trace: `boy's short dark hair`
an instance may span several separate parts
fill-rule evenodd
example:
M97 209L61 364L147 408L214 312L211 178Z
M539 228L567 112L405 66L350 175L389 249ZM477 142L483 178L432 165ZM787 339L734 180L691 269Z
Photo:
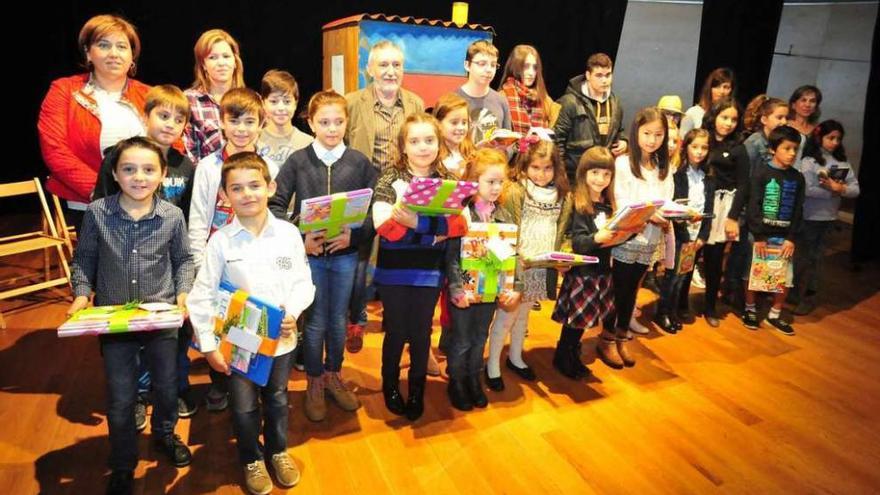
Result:
M182 90L178 86L168 84L155 86L149 90L145 98L144 114L148 116L153 109L159 107L171 107L173 111L182 113L188 122L191 112L188 100Z
M272 92L279 92L292 95L297 102L300 100L300 95L298 85L293 75L286 71L273 69L266 72L263 77L261 83L261 88L260 93L263 99L268 98Z
M768 137L768 149L775 151L778 146L784 141L790 141L798 145L800 145L801 136L799 132L793 128L787 125L775 127Z
M111 152L115 153L115 161L113 164L113 170L117 171L123 152L129 149L136 148L146 149L155 153L158 157L160 167L163 172L167 170L167 161L161 147L153 139L142 136L134 136L120 141Z
M607 54L599 52L591 55L587 60L587 72L591 72L597 68L606 68L613 69L613 64L611 58Z
M226 181L229 173L234 170L254 170L259 171L268 185L271 181L271 176L266 162L256 152L240 152L232 155L224 161L221 171L221 179L220 186L224 191L226 187Z
M265 116L261 96L256 92L247 88L234 88L227 91L222 98L220 102L220 111L221 119L228 115L232 118L238 118L247 113L252 113L257 116L260 123L264 121Z

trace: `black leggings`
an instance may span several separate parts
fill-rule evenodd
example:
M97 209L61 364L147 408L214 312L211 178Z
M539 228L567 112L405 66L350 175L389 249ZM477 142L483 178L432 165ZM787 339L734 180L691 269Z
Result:
M702 248L704 262L705 278L705 312L715 312L722 275L724 251L727 243L725 242L707 245Z
M432 287L394 286L379 286L378 288L383 306L383 325L385 332L382 349L382 374L383 384L398 385L400 370L400 360L405 343L409 342L409 348L411 364L408 376L410 384L425 381L434 310L439 296L440 289Z
M627 330L634 311L640 280L649 267L638 263L625 263L615 259L612 268L612 274L615 310L615 317L609 318L605 327L609 331L614 329L621 330Z

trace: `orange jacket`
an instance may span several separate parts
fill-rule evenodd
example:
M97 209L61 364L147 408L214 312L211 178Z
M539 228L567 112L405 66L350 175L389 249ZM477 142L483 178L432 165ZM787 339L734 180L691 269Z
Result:
M97 111L97 104L91 95L93 86L87 85L90 74L81 74L54 80L42 103L37 126L43 159L50 171L50 176L46 188L63 199L88 203L96 182L102 159L100 147L101 123ZM122 100L132 106L142 117L146 94L151 87L130 78L123 92Z

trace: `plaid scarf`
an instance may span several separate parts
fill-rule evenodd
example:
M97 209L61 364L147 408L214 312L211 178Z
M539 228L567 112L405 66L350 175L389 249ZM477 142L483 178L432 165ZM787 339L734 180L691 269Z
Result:
M547 127L548 123L545 117L544 112L543 102L539 100L535 90L526 87L514 77L508 77L501 89L508 101L510 108L512 127L512 131L524 134L532 127Z

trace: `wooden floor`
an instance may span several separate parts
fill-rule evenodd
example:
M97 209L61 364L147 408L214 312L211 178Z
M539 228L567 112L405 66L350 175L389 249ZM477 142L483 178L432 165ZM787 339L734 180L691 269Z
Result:
M610 370L595 359L595 330L585 337L584 358L595 374L588 381L574 382L558 375L550 365L559 327L549 320L552 302L532 314L525 358L540 376L536 383L525 383L507 375L507 391L491 395L489 408L471 413L455 412L448 403L442 378L428 381L426 415L413 425L389 414L382 404L379 375L381 341L375 307L371 307L371 329L362 352L346 357L344 375L355 387L365 406L353 415L331 405L327 421L314 425L303 417L304 375L295 371L290 381L289 451L302 471L302 482L289 493L357 494L594 493L830 493L880 493L880 296L877 292L880 269L872 265L857 273L847 270L845 253L829 250L826 273L837 272L823 282L824 305L811 316L797 319L795 338L776 333L765 323L758 332L747 331L731 313L716 330L700 322L674 337L654 332L634 343L637 367L623 371ZM57 339L54 329L62 320L65 303L52 300L5 315L10 328L0 333L0 494L100 493L104 488L108 447L106 420L103 412L104 378L95 338ZM141 460L136 473L136 494L242 493L228 414L203 412L179 423L177 431L194 450L193 464L179 471L156 459L145 433L140 439ZM207 376L203 359L193 369L198 392L204 392ZM651 314L655 296L643 290L639 300Z

